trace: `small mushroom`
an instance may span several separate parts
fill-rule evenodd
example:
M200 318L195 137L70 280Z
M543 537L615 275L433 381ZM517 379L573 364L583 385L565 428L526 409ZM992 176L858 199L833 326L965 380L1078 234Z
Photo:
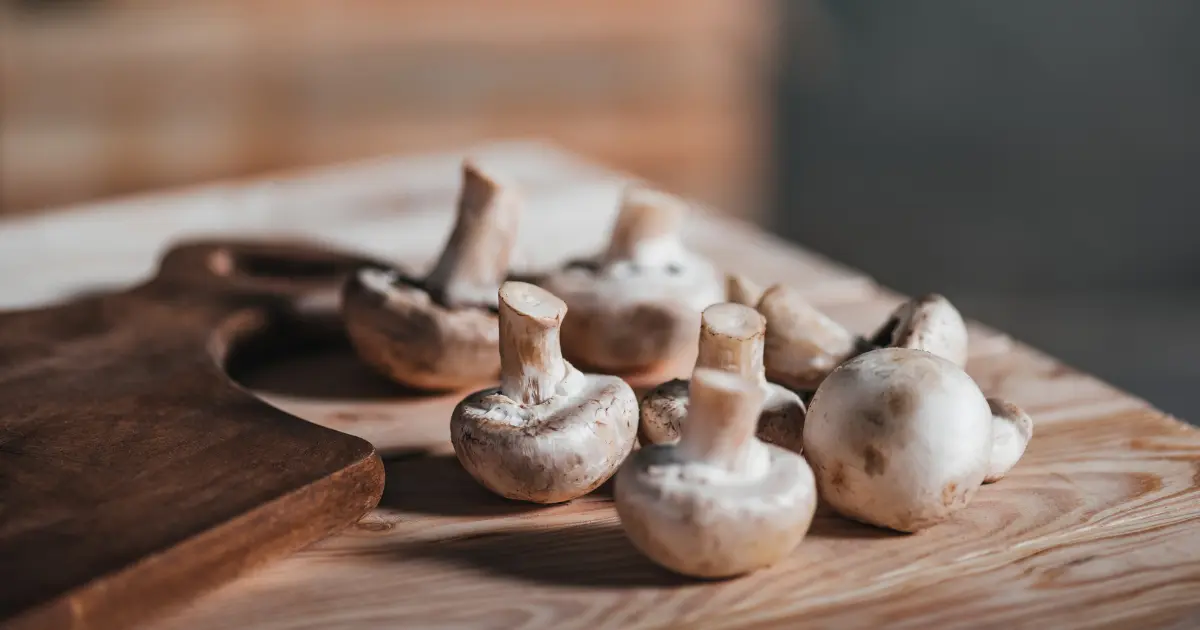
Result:
M410 278L394 269L367 266L351 276L343 290L342 310L348 336L359 356L371 367L400 384L424 390L451 390L494 380L500 371L496 293L508 272L509 258L514 244L523 200L515 188L487 174L468 161L463 166L463 182L456 223L436 265L423 281Z
M698 368L691 377L692 403L678 443L646 446L632 454L617 474L615 486L616 508L623 527L633 544L653 561L677 573L704 578L730 577L768 566L790 553L806 535L815 511L816 491L813 474L802 456L761 441L754 436L765 391L757 380L718 370Z
M729 272L726 276L726 300L730 302L751 307L756 307L762 297L764 290L754 282L742 275Z
M635 186L627 189L606 250L594 259L575 261L545 278L542 285L567 303L571 311L562 328L563 353L572 362L606 372L625 373L653 370L671 361L694 342L700 310L724 299L722 278L708 261L685 249L678 235L687 209L684 201L664 193Z
M735 373L759 383L765 396L759 420L758 438L796 452L801 452L805 408L799 396L786 388L766 381L763 366L764 318L752 308L740 304L720 303L709 307L702 312L698 356L695 368L709 368ZM652 390L642 399L639 433L643 443L656 444L674 442L679 438L680 426L685 420L689 403L688 380L676 379L662 384Z
M861 349L856 336L809 304L796 290L777 283L765 291L756 308L766 317L764 360L767 379L796 391L810 391L815 389L829 372Z
M993 440L989 471L984 480L985 483L991 483L1003 478L1012 467L1019 461L1032 437L1033 425L1031 417L1014 404L995 398L988 398L987 401L993 416Z
M823 381L810 404L804 428L804 452L815 472L821 496L843 516L878 526L912 533L940 522L969 503L982 482L1002 476L1021 454L1003 434L998 445L995 427L1003 422L1026 427L1025 437L1032 433L1028 416L1011 404L986 399L974 381L958 365L936 354L905 348L885 348L867 352L841 365Z
M967 361L968 335L965 323L957 309L943 296L936 294L927 295L907 301L895 309L883 326L867 342L874 347L898 347L924 350L943 357L960 366L965 366Z
M637 399L631 387L618 377L581 373L562 357L558 334L568 308L563 301L539 287L520 282L506 282L499 292L501 386L468 395L454 410L451 422L451 438L458 460L477 482L506 498L541 503L560 503L591 492L611 477L634 446L637 422Z

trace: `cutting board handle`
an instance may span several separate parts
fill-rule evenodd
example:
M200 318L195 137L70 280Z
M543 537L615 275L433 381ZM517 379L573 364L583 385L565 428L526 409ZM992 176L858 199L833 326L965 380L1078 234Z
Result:
M293 300L304 298L316 292L336 290L345 276L365 264L378 262L359 256L339 252L311 242L281 241L212 240L181 243L171 248L161 259L156 277L151 283L244 297L272 297Z

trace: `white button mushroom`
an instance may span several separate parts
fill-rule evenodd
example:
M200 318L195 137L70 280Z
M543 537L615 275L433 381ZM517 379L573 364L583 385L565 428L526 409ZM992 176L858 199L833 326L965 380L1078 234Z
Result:
M840 514L867 523L909 533L938 523L969 503L982 482L1008 470L1019 455L1014 447L996 447L994 425L1029 418L1011 405L997 401L990 405L974 381L955 363L926 351L903 348L884 348L865 353L841 365L822 382L809 407L804 430L804 452L816 474L821 496Z
M522 202L518 191L467 162L463 166L463 183L455 226L435 267L423 281L409 278L390 268L366 267L350 278L343 291L343 317L349 339L364 362L400 384L430 391L455 389L494 380L500 370L496 294L508 271L509 258L514 244Z
M965 323L957 309L943 296L936 294L929 294L907 301L895 309L886 322L870 339L868 343L875 347L897 347L924 350L948 359L961 367L967 365L968 335Z
M766 318L764 358L767 379L796 391L810 391L815 389L828 373L859 350L859 341L856 336L809 304L798 292L784 285L775 284L762 295L757 308Z
M506 282L499 292L501 386L471 394L458 404L451 419L451 439L459 461L476 480L492 491L507 498L540 503L563 502L587 494L610 478L634 446L637 422L637 399L632 389L619 377L583 374L562 358L558 331L568 307L559 299L541 288L521 282Z
M759 421L758 438L796 452L801 450L805 409L799 396L786 388L766 381L763 365L763 342L766 323L762 315L750 307L732 303L721 303L709 307L702 313L698 356L695 368L710 368L735 373L758 382L764 393L764 401ZM649 392L642 400L639 433L643 443L656 444L672 442L678 439L680 427L686 418L689 401L687 380L677 379L662 384Z
M1032 437L1033 427L1032 419L1020 408L1009 402L994 398L987 398L993 417L993 443L989 471L983 482L990 483L1000 480L1019 461Z
M684 248L678 234L687 209L684 201L663 193L636 186L626 190L607 250L594 259L576 261L543 279L542 285L567 303L571 313L562 327L562 343L566 357L577 364L608 372L623 373L651 370L671 361L694 342L700 310L723 299L724 289L721 276L709 262Z
M815 511L816 489L812 471L801 456L754 438L764 392L759 382L729 372L700 368L692 375L690 412L679 443L644 447L630 456L617 474L615 488L616 508L625 532L636 547L656 563L681 574L710 578L735 576L774 564L793 550L807 533Z

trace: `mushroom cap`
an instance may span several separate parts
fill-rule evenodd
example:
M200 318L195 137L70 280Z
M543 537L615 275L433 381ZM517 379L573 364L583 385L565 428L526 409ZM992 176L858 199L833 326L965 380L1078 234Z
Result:
M675 379L657 386L643 397L640 404L639 436L644 444L662 444L673 443L679 439L681 425L685 423L689 404L689 380ZM797 394L781 386L763 381L762 385L765 397L762 411L759 417L757 435L759 439L797 453L802 451L805 407Z
M843 364L824 380L809 406L804 431L804 452L814 470L822 497L842 515L874 525L910 532L936 524L969 503L988 472L992 449L992 411L977 385L963 370L949 360L924 351L899 348L885 348L868 352Z
M497 494L512 499L542 503L559 503L579 497L595 489L611 477L633 448L636 436L637 418L637 399L629 385L618 377L583 374L569 366L567 376L559 387L559 393L538 404L525 405L492 388L473 393L458 404L451 418L451 437L458 459L472 477Z
M816 495L813 473L802 457L778 447L757 441L749 445L760 465L747 472L734 472L703 462L686 459L674 444L650 445L635 452L617 474L615 485L616 508L627 536L642 553L666 568L685 575L712 578L736 576L771 565L792 551L806 535L815 511Z
M1024 453L1033 433L1033 419L1015 404L993 398L986 399L993 414L993 442L990 467L984 482L991 483L1003 478L1007 473L1019 460Z
M642 265L630 260L620 260L607 264L592 262L572 263L543 279L541 285L568 304L569 314L562 324L561 337L564 356L571 362L604 371L625 373L653 368L684 354L695 342L702 309L724 299L723 276L705 259L686 251L679 251L676 262L660 265Z
M887 322L871 341L877 345L924 350L943 357L960 366L966 366L968 350L968 334L965 323L960 313L944 296L937 294L927 294L903 303L892 313Z
M482 307L449 308L439 304L418 284L393 270L376 267L366 267L351 275L343 289L342 312L348 337L361 359L380 373L401 384L425 390L451 390L496 380L500 371L498 316L495 311Z

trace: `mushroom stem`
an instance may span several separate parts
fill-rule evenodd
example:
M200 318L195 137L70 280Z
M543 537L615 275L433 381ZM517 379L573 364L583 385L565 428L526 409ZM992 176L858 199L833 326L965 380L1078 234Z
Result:
M559 336L559 330L567 309L564 302L544 289L522 282L505 282L499 290L499 323L501 370L501 392L512 399L528 405L541 403L555 395L558 386L568 374L568 365L562 357Z
M463 163L463 181L454 228L436 264L425 280L426 289L446 306L481 305L496 306L496 291L507 275L510 256L515 242L522 198L516 189L483 172L473 163L468 161Z
M758 422L765 395L764 391L757 381L726 372L705 368L697 368L691 377L689 411L679 444L680 452L691 459L702 461L733 471L746 470L753 452L749 447L754 443Z
M698 355L696 367L714 369L734 373L749 379L764 380L763 351L766 322L762 315L750 307L732 303L723 303L710 306L702 312Z
M634 261L648 265L663 264L677 260L681 256L683 249L678 236L686 210L685 202L673 196L634 184L625 190L622 200L620 212L612 230L609 245L603 256L603 262Z
M763 294L763 289L758 285L744 276L737 274L731 273L726 275L726 297L727 301L748 306L753 308L757 305Z

